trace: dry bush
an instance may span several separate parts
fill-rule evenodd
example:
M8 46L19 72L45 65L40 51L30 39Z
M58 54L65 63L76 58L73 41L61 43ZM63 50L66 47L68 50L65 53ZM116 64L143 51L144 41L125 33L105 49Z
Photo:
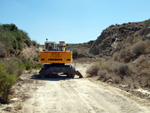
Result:
M145 55L142 55L137 58L139 59L136 59L136 63L139 64L141 64L146 61L147 57L146 59Z
M148 53L146 54L150 53L150 40L146 40L145 43L145 48L146 46L145 53Z
M109 74L106 74L105 80L103 81L105 81L109 80L113 78L113 75L111 73L107 73Z
M149 79L147 81L149 88L150 86L150 76Z
M129 77L125 76L124 79L123 84L127 84L129 88L132 88L133 86L133 80Z
M146 44L145 41L141 41L132 46L131 52L136 55L139 55L145 53L146 48Z
M141 76L139 82L141 87L148 87L149 85L150 76Z
M102 69L103 70L107 70L103 72L102 70L102 74L104 75L103 73L105 72L106 74L106 72L112 74L113 74L117 76L116 79L123 79L125 75L126 76L130 76L133 72L136 72L136 68L135 70L134 66L127 64L129 65L122 63L116 62L110 62L112 61L107 62L100 66L100 70L99 75ZM112 78L114 77L116 76L112 76ZM105 75L106 76L107 76L107 74ZM109 77L107 77L105 77L107 78Z
M102 70L107 70L109 72L111 68L111 65L114 63L112 61L109 61L101 63L100 68Z
M114 61L111 59L110 60L104 61L99 64L97 64L97 63L93 65L87 70L87 74L90 76L94 76L97 75L99 76L99 80L103 81L104 82L109 82L113 83L118 84L122 83L130 85L128 86L131 87L135 87L138 82L137 82L138 80L135 75L137 75L138 72L137 67L130 63L125 63ZM134 84L132 78L134 78L136 82ZM129 80L130 79L132 80Z
M8 60L7 60L0 61L5 63L6 70L7 68L7 73L15 75L19 75L18 76L22 74L24 70L24 68L25 68L23 63L21 63L21 61L17 58L11 58Z
M135 55L131 52L130 51L130 47L131 46L127 47L126 48L121 50L121 51L116 52L113 56L113 60L116 61L123 62L127 63L131 61L132 56L133 56Z
M115 61L119 61L120 60L119 56L119 52L115 52L113 55L113 60Z
M106 80L106 76L108 73L108 71L106 70L99 70L98 73L99 79L101 80L103 80L101 79Z
M15 74L16 75L17 74L18 66L17 62L16 62L12 60L5 60L5 67L7 68L7 72L10 74Z
M121 65L119 68L119 73L122 75L127 75L129 70L129 69L128 65L124 64L125 65Z
M100 80L104 81L113 80L111 81L117 84L121 82L121 79L119 74L118 76L119 70L119 68L122 64L118 62L107 61L109 62L106 62L100 65L100 69L98 73L99 77Z
M121 78L126 75L127 76L131 75L132 73L136 71L135 67L133 65L129 64L122 63L116 62L114 62L111 66L112 73L113 72L116 74L120 75Z
M143 69L140 73L140 74L150 76L150 68L145 68L147 69Z
M116 84L122 83L120 82L122 81L120 77L114 74L112 77L113 82Z
M118 62L113 62L108 66L110 66L110 70L116 74L119 73L119 67L123 64Z
M100 65L97 63L96 63L92 65L87 69L86 74L89 74L87 75L92 77L93 76L97 76L98 74L99 68L100 70Z
M120 59L122 59L126 58L127 54L127 52L125 51L121 51L120 53L120 57L119 55Z

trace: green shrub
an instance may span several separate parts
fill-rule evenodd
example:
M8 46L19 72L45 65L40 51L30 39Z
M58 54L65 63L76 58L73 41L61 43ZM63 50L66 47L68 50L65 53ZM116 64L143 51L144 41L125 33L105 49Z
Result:
M30 61L24 58L22 58L21 62L23 63L26 70L32 69L31 68L32 66Z
M31 45L31 41L28 39L24 41L27 45L29 48Z
M0 43L0 57L4 58L5 56L6 58L6 50L4 45L1 41Z
M24 70L24 64L17 58L9 58L9 60L5 59L0 60L0 84L1 82L0 87L0 103L9 103L9 96L11 88L15 83L18 78L19 74L20 76Z
M18 68L19 66L17 73L18 76L22 74L25 68L24 64L20 62L19 64L18 62Z
M5 31L10 30L10 25L8 24L3 24L2 26L3 30L7 30Z
M10 24L10 31L13 31L18 30L17 26L14 24Z
M143 25L145 27L149 27L150 25L150 19L146 21L145 21Z
M30 70L31 68L31 63L30 62L26 62L25 65L26 70Z
M16 79L15 75L7 73L7 69L6 69L4 64L2 63L0 63L0 84L1 82L0 87L0 102L3 103L9 103L9 96L11 87L15 84L16 80Z
M10 74L15 74L16 76L18 68L18 63L12 59L8 60L5 60L5 68L7 69L7 73Z
M35 56L33 59L33 60L37 62L41 59L40 58Z
M41 69L44 65L40 63L35 63L34 66L35 69Z
M37 42L33 40L32 43L33 46L37 46Z

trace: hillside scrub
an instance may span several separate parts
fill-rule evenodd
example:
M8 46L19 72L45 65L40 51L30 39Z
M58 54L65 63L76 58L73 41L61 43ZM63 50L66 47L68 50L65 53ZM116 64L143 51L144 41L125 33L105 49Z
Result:
M0 103L9 103L10 95L12 86L15 84L19 76L20 75L21 75L24 69L24 67L20 65L21 64L17 61L15 61L17 60L12 58L8 60L0 60L0 84L1 82L0 87Z
M94 42L91 47L89 52L92 54L97 55L102 59L101 62L98 62L87 69L87 75L90 76L98 76L100 81L116 84L118 84L118 86L125 86L127 89L132 88L130 89L139 88L143 88L150 89L150 59L150 19L145 21L139 22L133 22L125 23L120 25L116 24L117 25L112 25L105 29L101 34Z
M127 84L129 88L136 86L134 83L135 80L139 80L138 79L136 75L137 73L137 68L133 65L129 63L130 64L126 64L113 61L110 60L106 62L102 62L98 64L100 65L95 64L91 66L87 69L87 72L86 72L89 77L96 76L98 76L100 81L106 82L110 82L116 84ZM138 81L139 83L140 85L140 81ZM131 79L130 81L128 80Z
M129 46L127 46L121 50L120 51L116 51L112 56L107 58L107 60L101 60L101 62L93 64L93 65L88 68L86 74L90 77L94 76L98 76L100 81L106 82L110 82L116 84L120 84L127 85L128 88L140 88L138 87L146 88L150 88L150 61L149 63L150 55L150 42L149 40L141 41L138 41ZM106 58L104 57L103 57L104 59Z
M19 77L23 72L25 69L30 71L33 68L37 68L35 69L42 67L42 65L43 64L39 63L39 49L38 51L39 43L38 45L36 41L31 41L27 33L22 30L18 29L18 27L14 24L2 24L4 25L0 25L0 83L1 81L0 88L0 103L9 103L11 91L12 86L15 84ZM24 53L23 55L23 51L27 51ZM30 51L28 51L29 49L30 46ZM30 56L28 55L30 53ZM27 55L29 56L28 58ZM34 53L33 51L34 49ZM33 56L33 60L32 58Z
M13 56L18 56L21 51L22 51L24 47L30 47L31 45L39 47L39 43L38 45L36 41L31 41L28 35L25 31L21 30L19 30L15 24L2 24L4 25L0 25L0 46L2 46L1 48L0 57L3 58Z
M138 55L142 54L146 52L146 42L145 41L141 41L135 44L134 45L132 48L132 50L131 50L133 54Z
M13 86L16 81L16 77L14 75L7 73L7 69L6 69L4 64L2 63L0 63L0 83L1 81L0 88L0 102L3 103L8 103L9 101L9 96L11 87Z

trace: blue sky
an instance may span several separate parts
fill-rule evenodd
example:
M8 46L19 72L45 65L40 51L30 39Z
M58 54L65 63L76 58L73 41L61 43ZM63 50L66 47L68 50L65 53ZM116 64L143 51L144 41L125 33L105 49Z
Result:
M109 26L113 24L119 24L131 22L135 22L142 21L146 20L150 18L150 0L0 0L0 24L8 24L13 23L17 25L19 29L21 29L28 33L29 37L34 40L43 45L46 38L50 41L64 41L67 43L80 43L87 42L91 40L95 40L101 33L105 29Z

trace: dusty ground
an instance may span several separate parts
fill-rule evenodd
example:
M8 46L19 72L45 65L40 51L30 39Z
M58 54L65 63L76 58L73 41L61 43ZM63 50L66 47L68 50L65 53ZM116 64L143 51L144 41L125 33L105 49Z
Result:
M7 105L0 105L0 111L3 113L11 112L14 113L150 113L150 102L147 101L134 96L122 90L109 85L108 84L86 78L85 71L88 65L91 65L89 64L74 64L77 69L83 74L84 78L80 79L79 80L77 76L75 79L68 79L64 76L52 78L36 79L31 79L31 78L33 74L26 74L22 75L21 80L15 87L19 88L18 89L15 96L13 97L13 101L11 104Z

